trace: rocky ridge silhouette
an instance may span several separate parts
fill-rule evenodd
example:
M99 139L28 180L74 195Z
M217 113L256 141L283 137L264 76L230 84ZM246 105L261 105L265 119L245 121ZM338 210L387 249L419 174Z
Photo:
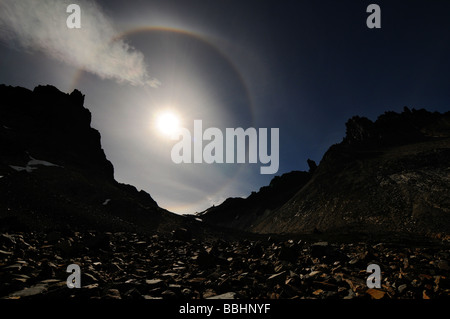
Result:
M0 222L0 227L4 230L45 230L49 229L139 231L145 232L170 231L185 223L185 219L159 207L149 194L132 186L115 182L113 165L106 157L101 145L99 132L91 127L91 112L84 107L84 96L76 89L70 94L64 93L52 86L38 86L33 91L23 88L0 85L0 177Z
M403 113L387 112L373 122L367 118L355 116L346 123L346 135L341 142L330 147L317 167L309 162L311 169L309 173L303 172L305 178L299 183L295 195L288 194L282 201L277 201L272 196L264 197L265 189L244 199L234 200L235 206L229 199L219 206L208 209L202 217L205 221L258 233L337 233L346 234L350 233L379 234L387 233L445 237L450 235L450 139L450 112L443 114L421 110L411 110L405 107ZM240 224L231 218L227 220L216 215L237 216L246 222ZM263 197L267 209L260 209L261 202L252 200L259 196Z

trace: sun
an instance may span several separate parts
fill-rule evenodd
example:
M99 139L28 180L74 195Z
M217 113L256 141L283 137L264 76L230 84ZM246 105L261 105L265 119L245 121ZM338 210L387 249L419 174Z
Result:
M180 128L180 120L178 115L172 111L164 111L157 116L156 125L158 131L163 135L169 137L174 137L179 130Z

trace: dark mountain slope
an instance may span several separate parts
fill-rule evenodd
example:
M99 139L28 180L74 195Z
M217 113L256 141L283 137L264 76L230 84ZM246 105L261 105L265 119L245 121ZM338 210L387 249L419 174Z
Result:
M9 87L0 85L0 227L5 230L19 228L43 230L53 228L59 229L64 228L79 229L145 231L170 230L185 223L186 219L161 209L150 195L131 186L114 181L113 166L107 159L101 146L99 132L91 127L91 113L83 106L84 97L77 89L69 95L61 92L52 86L38 86L32 91L18 87Z
M258 232L307 232L317 229L323 231L338 231L380 232L385 231L423 234L450 233L450 113L443 114L405 109L401 114L389 112L381 116L374 123L365 118L354 117L347 124L347 133L342 143L332 146L324 156L311 181L280 209L252 229Z
M410 110L406 108L403 113L388 112L380 116L374 123L367 118L355 117L346 122L347 132L342 142L331 147L327 152L307 183L283 204L271 212L246 221L244 229L261 233L278 233L339 232L343 233L354 232L375 233L390 232L408 234L422 234L430 235L450 233L450 114L431 113L425 110ZM229 221L228 226L242 228L234 222ZM250 205L246 211L252 211L256 207Z
M221 204L210 208L199 214L203 221L211 224L243 230L247 230L252 229L254 223L270 214L281 206L309 181L311 174L308 172L294 171L274 178L269 185L261 188L258 192L253 192L248 198L229 198Z

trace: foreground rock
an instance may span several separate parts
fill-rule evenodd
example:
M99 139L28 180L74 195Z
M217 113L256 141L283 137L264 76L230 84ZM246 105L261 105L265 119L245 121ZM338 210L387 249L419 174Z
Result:
M309 242L298 240L277 241L272 239L231 241L218 240L206 242L187 236L146 236L128 233L69 232L64 235L51 233L17 233L0 235L0 297L6 299L35 299L39 298L84 299L207 299L271 298L278 299L431 299L450 296L449 243L426 247L402 247L385 244ZM380 266L382 273L382 288L370 290L365 283L369 275L366 271L368 265L374 263ZM69 289L66 284L67 276L66 269L69 264L79 264L81 271L81 289Z

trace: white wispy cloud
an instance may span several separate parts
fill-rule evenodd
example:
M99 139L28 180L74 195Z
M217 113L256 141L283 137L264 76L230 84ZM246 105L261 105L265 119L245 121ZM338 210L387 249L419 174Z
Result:
M0 39L5 43L18 49L34 52L42 52L51 57L70 65L87 71L105 79L113 79L119 82L125 82L135 85L148 85L157 88L161 83L156 79L150 77L144 60L144 55L126 43L123 39L117 38L119 33L110 18L105 15L100 7L94 2L87 0L38 0L0 0ZM70 13L66 12L67 6L72 3L77 3L81 9L81 29L68 29L66 21Z

